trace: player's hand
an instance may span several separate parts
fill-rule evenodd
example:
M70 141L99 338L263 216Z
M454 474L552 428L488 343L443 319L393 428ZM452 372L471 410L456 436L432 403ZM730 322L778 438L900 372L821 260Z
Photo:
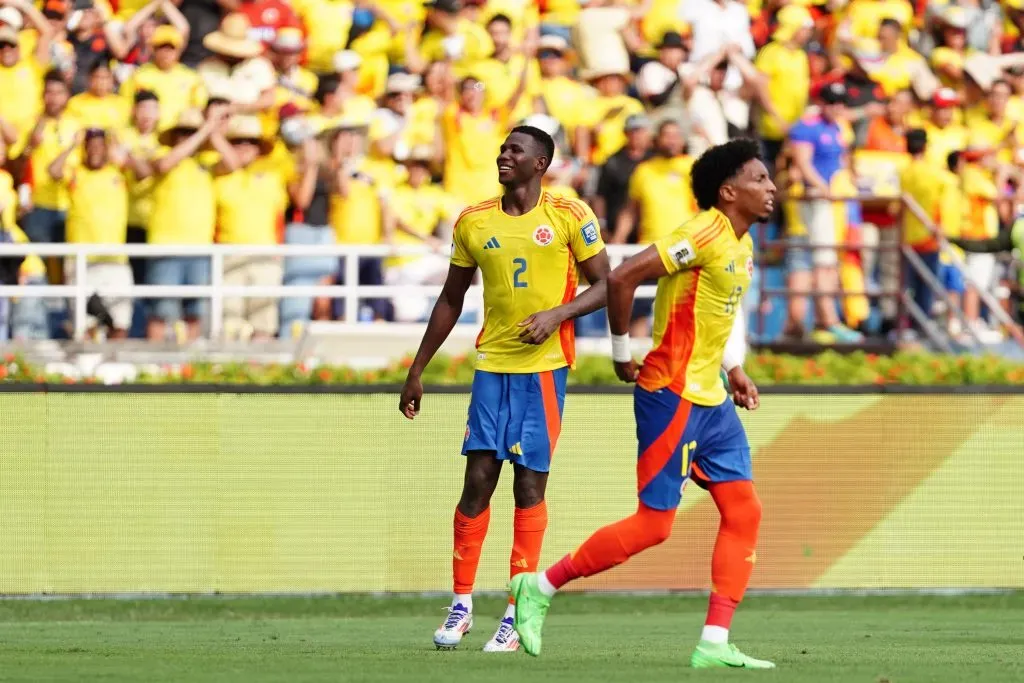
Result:
M735 404L748 410L756 410L759 406L759 396L757 388L753 381L747 376L741 367L737 366L731 370L728 374L729 383L733 393L733 400Z
M636 383L639 373L639 368L633 359L626 362L613 361L616 376L622 381L628 383Z
M401 392L399 410L407 418L411 420L419 413L423 391L422 384L418 376L408 376Z
M549 338L564 320L563 316L555 310L551 309L535 313L517 324L522 330L518 339L523 343L537 345L541 344Z

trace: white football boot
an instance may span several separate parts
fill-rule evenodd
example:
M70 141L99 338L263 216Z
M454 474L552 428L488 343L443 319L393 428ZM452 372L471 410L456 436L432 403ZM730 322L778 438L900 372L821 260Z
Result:
M443 623L434 633L434 643L437 649L455 649L459 644L464 636L470 632L473 623L472 614L463 604L459 603L452 607L448 607L448 615Z
M492 638L483 647L483 652L514 652L518 650L520 646L519 637L514 627L514 619L511 617L505 617L501 621L497 630Z

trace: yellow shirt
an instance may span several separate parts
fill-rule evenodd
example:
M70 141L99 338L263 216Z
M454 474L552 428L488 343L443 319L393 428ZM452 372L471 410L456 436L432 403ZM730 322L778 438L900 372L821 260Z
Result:
M333 58L335 53L345 48L352 23L353 4L347 0L299 0L293 4L307 31L307 67L316 73L333 73Z
M121 93L127 102L132 102L137 91L146 90L153 92L159 100L159 120L158 127L161 131L172 127L178 120L182 111L190 107L203 108L206 103L205 91L195 70L180 64L176 65L167 71L162 71L151 62L139 67L121 88Z
M117 131L125 127L129 121L131 105L129 101L117 95L98 97L86 92L71 97L67 106L67 115L76 118L84 128L99 128L110 131Z
M37 62L29 53L22 52L22 58L11 68L0 66L0 116L17 128L20 136L24 137L31 131L42 109L42 100L44 67Z
M966 218L960 235L965 239L989 239L997 236L999 229L999 217L994 201L999 195L998 189L988 171L979 165L971 163L965 166L962 177L962 187L963 199L966 204Z
M954 79L949 77L940 71L941 67L951 66L962 70L966 58L974 54L978 54L976 50L968 48L965 55L947 47L937 47L932 52L930 56L930 64L932 69L939 78L943 85L954 88L958 88L962 83L962 79Z
M128 225L143 228L147 227L152 207L152 195L155 182L155 178L151 176L139 181L131 171L126 170L125 175L127 183L129 196ZM141 134L136 128L131 127L117 133L118 141L136 158L147 160L151 160L160 148L156 133Z
M446 190L468 204L477 202L500 191L495 163L500 147L506 136L508 127L507 115L499 110L485 111L474 115L454 105L445 112L442 126L445 146L444 181Z
M931 163L943 169L947 169L948 156L951 152L966 149L968 137L967 130L962 126L955 124L948 125L944 128L939 128L929 121L922 126L926 132L927 138L926 156Z
M258 163L216 178L213 183L217 207L217 242L225 244L243 244L264 245L277 244L279 220L288 202L284 179L277 173Z
M586 121L586 107L591 97L583 85L567 77L562 76L553 78L540 80L539 91L534 97L539 96L543 101L548 114L557 120L565 128L567 135L572 135L578 125Z
M1011 163L1013 159L1012 150L1006 145L1014 140L1017 127L1017 122L1006 116L998 124L989 117L987 109L984 105L979 105L965 111L965 126L968 131L968 145L984 147L998 150L997 159L1003 163Z
M527 345L519 341L519 323L530 315L570 302L575 298L578 282L577 263L588 260L604 249L596 219L588 206L580 201L557 198L543 192L537 205L523 216L510 217L500 209L500 197L466 208L455 225L451 263L456 266L481 269L485 314L481 331L477 339L477 369L505 373L534 373L575 365L574 322L567 321L541 345Z
M485 86L485 107L490 108L506 107L518 84L523 71L525 58L517 53L506 63L493 58L484 59L473 65L468 71ZM520 120L533 112L532 100L540 91L540 73L538 64L534 60L530 66L526 89L509 120Z
M432 97L427 96L417 99L413 104L408 119L407 131L410 147L420 145L432 147L436 142L439 125L439 119L442 105L440 101Z
M419 236L419 238L400 230L395 230L395 243L409 245L422 244L422 238L433 235L441 222L455 219L463 205L457 198L445 192L440 185L430 184L415 188L405 184L395 188L388 200L390 206L394 209L397 219ZM385 263L389 267L399 266L419 259L415 256L403 256L390 259Z
M42 142L30 155L33 192L33 204L39 208L62 210L68 208L68 199L66 189L63 184L52 179L48 171L49 165L69 146L74 142L76 135L82 126L77 119L65 115L58 119L47 119L43 128ZM70 165L76 165L81 151L75 150L68 159Z
M17 224L17 207L18 201L12 177L7 171L0 169L0 220L0 230L7 231L13 243L24 244L30 241ZM40 258L33 254L29 254L23 261L19 270L19 274L26 277L45 276L46 272L45 266Z
M381 240L383 229L381 204L390 189L379 184L368 174L358 167L348 185L348 192L345 197L336 191L331 195L329 203L329 219L335 230L337 242L343 244L378 244Z
M634 114L641 114L645 111L642 103L626 94L613 97L599 96L590 100L586 105L590 115L582 124L593 128L595 132L591 162L595 165L601 165L612 155L624 146L627 140L624 131L625 119Z
M850 30L854 39L876 39L882 21L887 18L897 19L905 31L913 27L914 9L910 2L903 0L854 0L847 6L846 15L850 22Z
M802 116L807 104L810 83L809 74L809 65L806 52L800 48L792 48L778 42L770 42L761 49L756 58L755 65L768 79L768 92L770 100L786 124L792 125ZM771 140L781 140L785 134L767 113L762 112L758 121L760 134L765 138Z
M672 232L699 212L692 191L690 177L693 159L685 155L672 158L656 157L643 162L638 165L630 179L628 190L629 197L638 203L640 217L638 235L640 244L649 244Z
M939 225L942 221L941 210L946 176L944 168L936 166L925 158L911 160L900 176L900 186L903 193L907 194L916 201L934 224ZM937 249L937 243L928 227L910 211L904 211L904 239L907 244L920 251L933 251Z
M148 244L186 244L203 245L212 243L215 231L216 207L212 173L209 167L201 164L196 158L186 158L165 175L156 179L152 195L153 200L148 229ZM159 159L171 150L165 147L157 154Z
M66 184L68 189L69 203L66 222L68 243L124 244L126 240L128 201L127 185L122 171L110 163L100 168L94 170L81 165L69 169L66 173ZM126 262L126 256L96 257L96 260Z
M637 385L648 392L666 389L697 405L716 406L726 401L726 393L719 375L725 345L753 274L752 243L749 233L738 240L728 218L715 208L700 213L673 232L659 239L655 244L667 273L658 282L654 308L654 329L653 348L644 359Z
M447 36L438 31L430 30L423 35L420 45L421 57L428 62L449 60L446 45L455 51L450 59L455 68L457 76L465 75L465 69L477 62L492 56L495 47L485 28L467 19L459 19L453 36Z
M897 52L887 57L879 69L871 73L871 78L880 85L886 96L891 96L897 92L911 87L912 78L915 72L924 62L924 58L906 45L901 45Z
M580 5L578 0L548 0L545 4L546 10L543 15L543 22L566 27L570 27L575 25L579 17L580 11Z

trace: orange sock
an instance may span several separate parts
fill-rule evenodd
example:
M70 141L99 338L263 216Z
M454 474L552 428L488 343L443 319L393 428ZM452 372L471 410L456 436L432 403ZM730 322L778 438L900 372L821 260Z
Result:
M675 510L657 510L640 503L637 512L630 516L600 529L592 535L572 554L567 556L546 571L546 576L555 588L559 588L566 583L576 578L591 576L623 563L630 557L648 548L661 543L669 537L675 518Z
M706 624L729 629L733 612L743 597L750 580L756 559L755 549L761 517L761 503L751 481L735 481L712 484L708 487L721 516L721 521L712 556L712 592Z
M465 516L457 507L454 519L454 541L453 564L454 594L459 595L467 595L472 593L482 547L488 528L490 516L489 507L477 516L472 518Z
M514 513L514 532L513 545L510 560L510 578L519 573L536 571L539 561L544 536L548 521L548 515L545 501L541 501L537 506L524 509L516 507Z

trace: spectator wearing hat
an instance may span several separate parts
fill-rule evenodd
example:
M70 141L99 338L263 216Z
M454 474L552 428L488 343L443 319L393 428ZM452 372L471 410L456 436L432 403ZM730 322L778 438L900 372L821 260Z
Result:
M154 174L153 199L147 231L147 243L158 245L209 245L213 243L216 220L213 170L198 153L212 139L217 139L221 149L227 144L223 137L229 114L227 107L216 105L208 108L206 119L197 109L185 109L174 126L159 135L161 146L150 166ZM178 322L184 320L186 337L193 339L199 336L202 321L206 316L206 302L202 300L158 299L153 301L147 328L147 338L157 341L165 340L169 325L177 326ZM210 263L207 257L159 257L150 260L146 271L148 285L208 285L210 281Z
M846 42L854 42L865 39L873 39L877 37L882 23L886 20L892 20L897 26L907 27L911 26L914 19L914 6L907 0L852 0L848 5L837 31L839 38Z
M67 217L67 242L74 244L126 244L128 193L123 170L110 156L111 139L103 129L90 128L78 132L75 139L49 166L47 170L50 176L65 187L69 198ZM125 256L92 256L87 260L86 279L90 288L105 289L109 288L130 289L134 283L131 270ZM104 298L102 302L112 318L111 338L126 338L131 325L133 304L129 298ZM67 259L66 280L73 285L77 272L73 259ZM125 160L127 168L139 169L132 157L128 156ZM81 159L76 163L69 163L72 154Z
M798 204L799 224L806 232L807 243L810 247L810 263L798 254L808 252L797 247L790 247L793 254L789 259L789 288L801 292L816 291L816 340L823 342L859 343L863 336L841 324L836 311L835 294L838 289L838 259L833 202L829 198L832 179L843 167L846 145L840 123L844 111L847 94L843 84L833 83L823 86L818 94L819 108L810 111L790 128L788 140L791 147L795 169L802 180L804 201ZM807 311L805 296L790 296L786 334L803 338Z
M628 64L610 61L606 64L594 66L580 74L594 88L596 95L588 104L581 122L587 132L587 157L592 165L600 166L614 153L625 144L624 125L627 118L632 115L645 113L641 102L627 94L629 74Z
M380 100L381 105L374 114L369 131L370 140L375 140L380 153L398 161L403 160L408 154L413 145L410 125L415 93L420 89L420 79L417 75L399 72L388 77L384 94ZM433 146L427 146L427 149L435 150ZM436 152L431 158L436 160Z
M962 6L949 5L936 23L938 24L939 45L931 51L930 64L944 86L954 88L961 88L964 76L963 68L966 57L978 52L967 45L967 12Z
M8 2L2 9L5 18L0 26L0 114L0 120L13 127L19 138L31 131L39 113L43 89L41 76L50 60L50 48L53 32L45 17L30 2ZM34 51L26 51L22 45L24 36L32 35L33 31L21 30L26 21L34 27L37 38Z
M366 122L342 119L335 121L325 133L330 154L332 180L329 216L339 244L376 244L393 242L395 222L389 200L392 189L366 172L366 139L367 127ZM359 285L383 285L383 260L378 258L359 258ZM392 317L390 300L382 299L371 299L361 302L358 314L360 320L388 319ZM345 267L342 259L337 279L340 284L344 284ZM335 313L339 318L344 315L343 302L337 302Z
M233 155L222 155L219 174L213 182L217 212L217 243L232 245L273 245L280 243L279 224L288 202L284 178L272 168L259 162L268 156L272 147L272 139L266 135L264 127L258 117L242 115L231 118L226 134ZM225 332L229 339L239 335L242 339L265 340L277 335L279 321L278 300L274 298L227 298L224 302L224 316ZM283 267L279 256L230 256L224 258L224 285L229 286L278 286L282 283Z
M609 241L618 221L618 217L627 203L630 180L637 166L651 156L651 121L643 114L634 114L626 119L623 131L627 142L600 167L595 196L591 200L594 211L600 222L604 240ZM627 237L627 243L636 244L636 234L634 229Z
M957 121L961 101L958 92L949 88L940 88L932 97L929 119L924 122L922 127L927 136L928 143L926 153L930 163L940 166L944 166L951 152L963 150L967 147L968 134L966 128Z
M70 98L67 107L67 113L87 125L110 131L116 131L125 127L130 116L131 102L115 92L114 76L108 62L98 62L93 65L88 77L87 90Z
M299 29L301 23L291 3L284 0L241 0L238 5L237 11L245 15L250 22L249 37L262 43L265 49L270 49L274 43L278 33L282 29L287 27Z
M291 103L306 110L311 106L317 89L318 79L313 72L301 66L302 54L305 47L305 40L300 28L286 26L278 29L270 46L269 58L277 74L276 96L274 109L278 110L286 104Z
M773 116L767 111L762 111L756 122L757 130L762 142L764 159L772 170L789 128L802 116L806 108L810 82L810 74L807 53L804 49L813 28L813 20L809 12L799 4L785 5L777 14L777 26L773 34L773 39L758 52L754 65L764 75L769 100L777 116Z
M359 92L360 70L363 64L363 57L356 51L348 49L338 52L333 59L333 73L337 75L339 87L335 91L341 108L339 114L346 118L368 123L377 106L374 98Z
M448 262L442 251L445 245L449 244L452 226L465 204L449 193L431 180L432 149L425 147L412 148L406 157L400 160L407 170L407 181L395 187L389 201L394 208L396 218L395 245L422 245L433 249L430 254L393 257L385 262L385 283L410 288L393 299L395 320L399 322L421 322L429 313L431 301L417 290L423 286L442 284L448 269Z
M149 91L138 91L134 97L130 126L115 132L117 144L114 159L124 159L129 157L146 164L147 170L141 178L133 168L128 168L125 174L128 192L128 223L126 238L127 244L143 244L147 242L146 227L149 221L152 205L153 178L147 164L156 156L159 149L158 128L160 117L160 107L156 95ZM145 270L148 260L140 257L129 258L135 283L146 282Z
M563 128L576 149L576 129L582 119L588 95L583 85L569 76L570 64L566 56L569 49L569 43L559 35L543 35L538 42L537 60L539 68L539 78L537 82L537 90L532 99L533 109L556 119Z
M272 109L275 102L276 73L270 62L262 56L263 48L260 42L249 37L250 24L245 15L237 12L226 16L217 30L207 35L203 40L204 46L213 53L198 66L197 71L206 91L230 94L232 107L235 113L246 114L258 114Z
M187 41L187 35L174 25L157 26L150 38L150 43L153 53L153 59L139 67L122 86L122 95L130 100L140 91L148 91L154 93L159 101L160 115L158 126L159 130L166 130L175 124L183 111L189 108L200 108L205 106L205 93L197 72L180 62L182 51Z
M128 53L123 61L122 68L118 70L118 81L127 81L131 72L136 68L155 60L155 46L154 37L164 24L172 27L177 34L168 34L165 30L161 39L175 45L179 55L191 31L187 20L171 0L151 0L140 9L132 13L121 29L123 39L128 49ZM157 21L157 13L161 14L166 24ZM120 8L124 11L124 2ZM129 65L134 68L128 70Z
M486 108L508 108L510 120L519 120L533 112L533 101L540 91L540 71L535 59L537 44L532 35L515 49L512 44L512 21L506 14L497 13L486 22L486 29L494 46L494 51L489 57L474 64L469 70L484 86ZM520 81L525 77L524 92L512 107L512 100Z
M465 16L466 10L461 0L433 0L427 3L426 29L422 36L417 53L407 56L407 69L419 74L430 62L443 60L451 62L463 75L472 65L491 56L494 52L494 45L486 29Z
M640 69L634 84L640 98L650 109L650 114L654 119L671 118L688 123L686 117L685 100L689 97L692 83L684 84L682 78L687 70L682 69L687 57L687 49L681 35L673 30L664 34L656 45L657 55L655 59L644 64Z

